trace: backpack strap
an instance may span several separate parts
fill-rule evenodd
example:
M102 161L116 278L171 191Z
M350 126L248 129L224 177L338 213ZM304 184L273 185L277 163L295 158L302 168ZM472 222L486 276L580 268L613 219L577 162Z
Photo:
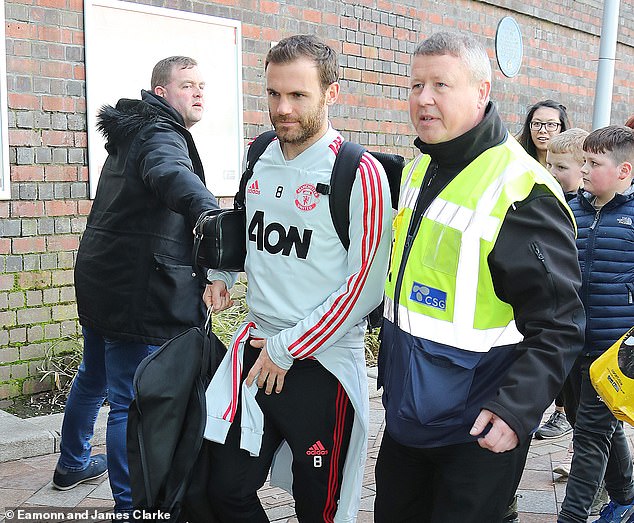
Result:
M405 165L404 157L396 154L386 153L375 151L370 151L370 154L381 163L386 173L387 179L389 183L392 207L394 210L398 210L398 206L400 187L403 169Z
M270 130L264 132L256 137L248 148L246 167L240 179L239 189L234 198L234 208L239 209L244 208L246 186L253 173L254 165L266 149L276 136L275 130Z
M344 141L339 150L333 166L329 185L317 184L316 191L329 196L329 202L330 212L334 227L344 248L348 250L350 242L349 233L349 212L351 191L362 156L366 151L364 147L352 142Z

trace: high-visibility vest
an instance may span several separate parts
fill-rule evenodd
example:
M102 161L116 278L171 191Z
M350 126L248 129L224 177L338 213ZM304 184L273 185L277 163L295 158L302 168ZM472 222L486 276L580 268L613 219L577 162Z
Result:
M509 135L504 143L485 151L463 170L446 186L425 211L418 230L410 240L411 248L404 259L406 237L423 179L431 160L428 155L420 155L405 167L398 213L394 221L394 241L386 292L385 317L394 323L395 309L398 315L398 327L412 336L475 352L488 352L492 347L519 343L523 338L515 326L512 307L498 298L495 292L487 258L493 249L507 211L514 203L526 199L536 183L544 184L559 200L573 217L559 185L553 177L528 157L516 140ZM397 309L394 304L397 281L401 282ZM539 255L539 252L518 252L517 256Z

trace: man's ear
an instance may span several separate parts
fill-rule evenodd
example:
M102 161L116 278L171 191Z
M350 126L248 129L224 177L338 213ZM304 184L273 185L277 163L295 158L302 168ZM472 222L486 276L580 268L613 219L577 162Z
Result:
M478 103L479 107L484 107L488 104L491 88L491 82L486 80L482 80L479 87L478 99Z
M339 82L334 82L329 85L327 89L325 94L326 104L329 105L333 105L337 100L339 95L340 87Z
M628 162L622 162L624 163L620 164L618 168L619 172L619 179L623 180L627 178L632 174L632 170L633 168L632 163Z
M155 94L161 97L165 97L166 91L164 87L160 86L156 86L154 89L154 94Z

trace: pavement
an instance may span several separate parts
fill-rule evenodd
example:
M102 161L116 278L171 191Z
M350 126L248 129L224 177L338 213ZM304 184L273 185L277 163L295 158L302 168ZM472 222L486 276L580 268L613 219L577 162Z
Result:
M59 450L59 436L62 414L21 420L0 410L0 522L27 521L27 511L33 509L36 514L28 519L48 522L65 520L55 518L53 512L71 511L73 520L85 519L95 509L102 515L92 520L111 519L112 497L107 476L81 484L68 491L58 491L52 488L51 481ZM565 494L566 482L552 472L553 467L565 459L571 435L554 440L533 440L519 489L518 505L521 523L550 523L556 521L556 514ZM375 492L374 469L385 424L380 393L370 387L370 425L367 461L358 523L373 522L373 505ZM266 484L258 493L271 523L297 523L292 497L284 491ZM97 422L93 453L105 452L105 426L107 410L103 408ZM24 510L23 519L9 518L12 509L18 507ZM634 436L634 428L627 426L626 430L631 444ZM369 369L370 383L374 383L375 369ZM546 420L552 411L552 406L543 416Z

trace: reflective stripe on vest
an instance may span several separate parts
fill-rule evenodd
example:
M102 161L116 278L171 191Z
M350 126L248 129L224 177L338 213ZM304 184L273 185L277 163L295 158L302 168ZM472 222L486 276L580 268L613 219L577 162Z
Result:
M422 155L406 167L398 214L394 223L394 246L389 278L386 287L386 317L394 322L394 286L398 270L403 271L403 283L399 293L398 328L415 336L470 351L487 352L491 347L517 343L523 338L515 326L511 305L498 299L495 293L487 259L494 246L506 213L512 204L526 198L536 183L544 184L566 205L559 185L548 173L526 158L525 153L513 138L509 137L505 143L484 152L449 183L430 205L424 214L405 265L401 266L404 242L417 198L430 158Z

